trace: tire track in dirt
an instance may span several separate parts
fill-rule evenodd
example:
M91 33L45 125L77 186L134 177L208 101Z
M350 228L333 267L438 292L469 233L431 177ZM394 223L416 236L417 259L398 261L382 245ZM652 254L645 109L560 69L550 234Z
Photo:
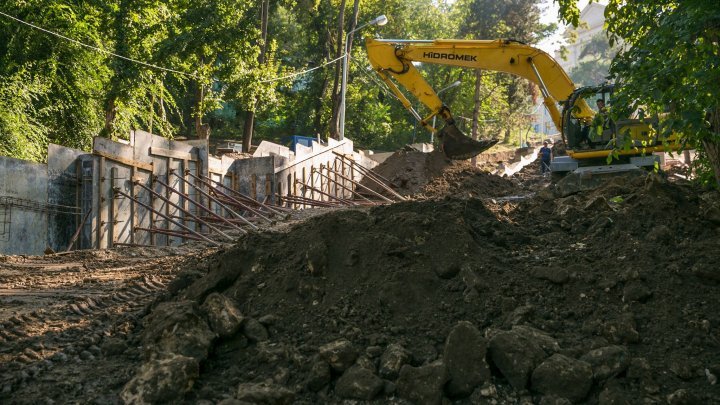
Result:
M192 255L179 256L165 253L162 257L155 257L151 251L141 254L148 257L117 257L111 254L107 258L79 260L71 255L65 258L49 257L5 257L0 260L0 324L0 391L0 398L42 376L47 371L64 364L91 362L105 355L104 351L122 351L125 343L120 343L120 348L106 348L103 344L109 341L124 342L133 331L138 321L149 309L154 300L163 293L177 272L194 259Z

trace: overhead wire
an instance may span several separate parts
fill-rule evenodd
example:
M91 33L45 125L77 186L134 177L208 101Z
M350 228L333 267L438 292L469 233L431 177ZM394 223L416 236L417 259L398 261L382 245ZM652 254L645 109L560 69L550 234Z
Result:
M200 78L193 74L180 71L173 69L167 68L117 54L102 48L84 43L47 29L43 28L0 11L0 15L43 32L47 33L60 38L74 43L80 46L121 59L156 69L168 72L175 73L194 78Z
M330 61L329 61L322 65L305 70L300 72L296 72L282 77L264 80L257 82L260 83L266 83L271 82L278 81L302 75L336 62L346 56L344 54L339 57Z
M178 74L196 79L202 79L194 74L181 71L160 66L118 54L96 46L90 45L50 30L43 28L0 11L0 15L35 29L57 37L71 42L83 47L124 60L142 65L151 68ZM339 57L332 60L322 65L298 72L293 73L285 76L260 81L257 83L268 83L287 79L303 75L336 62L345 57L345 53Z

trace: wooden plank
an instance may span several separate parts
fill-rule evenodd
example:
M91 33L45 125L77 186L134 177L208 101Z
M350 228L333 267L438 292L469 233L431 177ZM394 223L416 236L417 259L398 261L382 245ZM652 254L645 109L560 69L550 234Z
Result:
M198 161L197 153L185 152L172 150L156 147L149 147L149 154L152 155L163 157L180 159L181 160L187 160Z
M251 197L253 200L257 200L257 174L252 174L251 177Z
M128 159L105 152L96 150L93 150L93 154L112 161L134 167L144 170L152 172L153 168L152 164L145 163L133 160L134 159Z
M268 174L266 174L265 185L265 200L271 202L275 201L272 197L272 175Z
M135 237L136 215L135 201L136 195L135 189L136 187L135 183L136 171L136 167L132 166L131 169L131 173L130 194L131 198L130 205L130 243L135 245Z
M190 208L188 204L187 198L181 196L180 200L181 206L184 210L189 212ZM182 172L184 177L185 171L189 170L189 160L185 159L182 162ZM188 187L184 182L180 182L180 191L187 196L189 191L188 192ZM183 212L182 218L183 216L182 223L184 226L188 226L186 216ZM187 241L187 239L183 237L183 243ZM170 174L168 174L168 182L170 178Z
M104 174L105 158L101 156L98 161L98 185L97 189L98 193L97 197L98 199L96 210L97 208L96 229L96 249L103 249L101 242L102 238L102 229L105 225L103 218L103 204L106 200L103 194L103 189L105 178Z
M110 185L111 199L108 204L108 218L107 237L108 235L107 244L107 248L112 248L115 241L115 217L117 210L117 197L115 194L114 190L116 186L116 180L118 176L118 167L112 167L110 171Z
M166 162L166 180L169 185L170 183L170 175L172 167L172 162L173 162L171 157L167 157ZM170 205L166 202L164 202L165 206L165 213L166 217L170 219ZM168 234L166 237L166 246L171 246L172 244L171 235ZM168 201L170 197L170 192L166 187L165 192L165 197ZM171 231L170 227L171 223L167 218L165 224L166 222L166 230ZM152 146L150 149L152 150Z

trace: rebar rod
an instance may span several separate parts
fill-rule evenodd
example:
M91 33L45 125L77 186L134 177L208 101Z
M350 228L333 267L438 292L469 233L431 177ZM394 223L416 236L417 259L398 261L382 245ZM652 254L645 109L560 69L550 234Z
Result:
M88 218L92 212L91 208L84 216L81 222L76 231L73 235L67 248L65 251L68 252L70 251L77 240Z
M323 174L320 170L316 169L313 168L313 172L317 173L322 177L326 179L330 182L334 182L337 185L343 189L348 191L352 194L357 196L369 202L373 202L371 200L364 196L354 191L353 189L346 186L335 181L328 176ZM325 169L329 171L327 172L331 172L333 171L329 167L329 166Z
M399 188L399 186L390 180L379 174L373 172L373 174L389 184L398 188ZM334 154L340 157L344 160L348 160L352 162L353 160L347 157L346 155L333 151ZM371 171L370 170L361 165L358 166L367 171Z
M362 187L362 188L367 190L372 194L386 201L391 203L394 202L394 201L386 197L363 185L356 181L351 179L344 175L333 170L332 172L334 173L338 176L350 182L358 187Z
M157 233L172 236L180 237L193 240L205 240L206 238L199 237L190 235L185 233L176 232L159 228L152 228L136 227L135 229L139 231L145 231L151 233ZM220 246L219 244L215 243L216 246Z
M254 229L260 229L256 225L247 220L242 216L235 212L205 191L193 184L188 181L178 174L173 171L170 172L187 184L195 188L199 192L212 201L216 203L221 207L231 214L239 218Z
M187 195L176 190L160 180L155 176L154 181L160 184L168 189L172 192L182 197L187 201L191 203L195 206L215 217L219 219L224 221L229 224L234 228L243 232L246 233L245 230L232 223L228 221L223 217L217 214L210 209L206 207L198 202L192 199Z
M161 217L163 217L174 224L187 231L201 238L206 241L211 243L217 246L221 246L219 243L199 233L194 231L182 224L174 220L168 216L154 209L148 205L129 195L121 190L117 187L113 188L114 192L122 195L132 200L136 203Z
M329 207L337 208L338 207L342 207L345 206L334 202L323 201L313 200L308 198L300 197L288 196L284 196L278 195L279 200L284 201L290 203L302 204L314 206Z
M278 215L282 215L282 212L278 211L277 208L272 207L264 202L260 202L238 191L228 187L221 183L208 177L203 175L203 177L209 180L223 188L233 193L242 199L249 203L261 206L274 213Z
M353 166L357 168L370 180L374 182L387 191L398 198L402 201L408 200L405 197L398 193L382 181L383 180L389 183L395 185L385 178L375 173L349 158L344 155L333 152L342 159L347 161Z
M230 241L234 241L234 238L226 234L219 229L211 225L177 204L166 198L140 182L138 179L134 183L149 192L153 195L187 215L199 222L203 224L212 230L217 232Z
M216 195L219 194L235 202L239 206L245 210L249 211L271 223L272 223L272 220L266 217L259 212L253 209L247 205L243 203L221 191L206 181L194 175L188 171L186 171L186 174L208 186ZM202 176L206 178L206 176Z
M300 184L302 188L311 190L316 192L327 197L338 201L344 204L349 205L356 205L352 202L344 199L324 192L314 187L303 184L300 180L296 180L296 184Z

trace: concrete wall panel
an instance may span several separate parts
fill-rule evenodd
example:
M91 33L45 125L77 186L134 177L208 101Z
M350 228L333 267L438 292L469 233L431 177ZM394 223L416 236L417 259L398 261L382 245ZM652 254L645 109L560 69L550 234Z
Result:
M82 219L86 211L69 209L80 205L80 191L78 173L80 173L79 162L79 157L86 154L86 152L53 144L48 146L48 162L47 166L48 180L48 204L62 206L50 211L48 215L48 244L54 251L64 251L68 246L72 236L80 225Z
M47 169L46 165L5 157L0 157L0 251L4 254L42 254L47 246L48 217L44 209L48 198L47 190L48 182Z

